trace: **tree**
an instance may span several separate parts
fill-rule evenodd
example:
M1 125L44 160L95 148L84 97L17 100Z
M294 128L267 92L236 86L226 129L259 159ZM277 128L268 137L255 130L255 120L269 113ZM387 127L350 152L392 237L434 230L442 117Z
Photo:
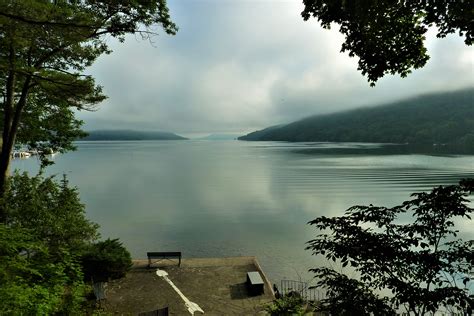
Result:
M329 29L332 22L340 25L339 31L345 36L345 41L342 46L341 52L349 52L349 56L359 56L358 68L373 86L377 80L387 74L399 74L404 78L414 69L423 67L429 59L424 43L425 37L428 27L433 26L437 27L437 36L441 38L453 33L458 32L460 36L465 36L465 45L472 45L474 32L473 24L474 16L474 10L472 10L472 1L418 0L411 1L401 0L356 0L352 1L340 0L302 0L305 7L301 15L306 21L311 17L316 17L324 28Z
M126 34L139 34L148 39L155 34L153 27L159 24L167 34L173 34L178 30L171 21L165 0L76 1L68 0L0 0L0 83L3 99L0 103L1 107L0 119L2 131L2 146L0 156L0 196L4 193L12 151L17 139L34 147L52 147L62 151L73 149L72 141L84 134L79 130L82 122L74 118L73 109L84 110L91 110L105 98L100 87L96 85L92 77L82 74L101 54L110 53L106 39L113 36L123 42ZM5 221L7 215L4 209L0 209L0 221Z
M94 281L122 277L129 269L132 263L130 254L117 239L101 241L97 242L98 235L98 225L86 219L84 206L80 201L77 189L69 185L65 176L60 182L53 177L45 177L40 174L30 178L27 173L15 172L7 181L7 187L2 202L9 216L6 223L0 223L0 314L42 314L46 315L53 314L84 314L85 297L90 289L89 283L92 276Z
M33 240L26 230L18 229L13 229L0 223L0 297L1 301L0 306L0 313L4 314L37 313L50 314L56 311L60 301L63 290L59 291L56 286L50 287L41 280L43 271L50 276L50 284L56 284L55 264L48 265L38 264L42 259L46 253L46 249L40 243ZM28 256L22 255L22 252L26 249L39 255L32 261ZM39 307L34 311L35 305Z
M316 255L323 255L329 260L338 262L344 267L350 267L361 276L357 279L352 279L330 268L323 267L312 269L319 280L317 285L328 289L328 298L322 302L325 308L335 314L349 314L353 309L349 310L350 306L360 306L359 314L393 314L400 308L416 315L435 312L444 307L460 314L473 303L469 295L468 285L471 281L474 264L474 240L464 241L457 239L457 232L454 228L454 218L469 219L474 209L469 207L466 197L474 191L474 179L461 181L459 186L436 187L429 193L424 192L412 194L413 199L393 208L372 206L354 206L348 209L344 216L329 218L323 216L309 222L320 230L316 238L308 242L308 248ZM391 292L391 296L374 293L374 290Z
M86 219L84 206L80 201L77 189L70 186L65 176L60 182L51 177L44 177L40 174L30 178L27 173L20 174L16 171L7 181L7 188L3 198L4 207L9 215L6 224L0 224L0 269L4 273L0 278L0 302L8 302L8 304L0 304L0 314L79 314L88 288L84 281L83 269L80 263L80 258L83 253L99 236L98 225Z
M59 184L52 176L44 178L41 174L30 178L27 173L20 174L16 172L8 181L8 188L4 196L5 202L5 208L9 214L7 222L9 227L28 230L31 234L46 246L51 257L60 257L64 250L78 255L99 237L97 224L86 219L84 206L80 201L77 189L70 186L65 176Z

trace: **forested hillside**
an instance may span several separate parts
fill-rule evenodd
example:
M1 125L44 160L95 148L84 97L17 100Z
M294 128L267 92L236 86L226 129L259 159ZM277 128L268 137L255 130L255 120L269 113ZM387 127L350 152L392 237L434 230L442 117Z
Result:
M458 91L425 95L385 105L361 108L354 110L325 115L312 116L289 124L274 126L239 137L239 140L270 141L295 141L365 142L404 143L419 144L445 144L474 145L474 89L466 89Z
M155 132L145 131L123 130L98 130L94 131L90 131L86 137L80 140L94 141L105 140L169 140L183 140L188 139L181 136L168 132Z

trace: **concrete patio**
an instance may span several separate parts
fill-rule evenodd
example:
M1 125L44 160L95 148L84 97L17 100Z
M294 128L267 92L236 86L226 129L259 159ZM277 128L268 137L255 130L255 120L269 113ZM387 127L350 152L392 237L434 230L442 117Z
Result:
M106 300L101 304L108 313L123 315L136 315L140 313L154 310L168 306L170 315L190 315L184 301L174 289L161 277L156 275L156 268L167 271L169 278L183 294L187 299L196 304L208 315L247 315L264 314L264 305L272 301L274 297L271 285L259 265L255 257L232 257L228 258L197 258L183 259L179 268L176 260L164 260L154 264L152 269L147 268L148 260L135 260L133 268L125 278L108 282L106 289ZM246 287L246 273L251 271L259 271L264 281L264 294L256 296L250 296ZM199 311L195 315L200 315Z

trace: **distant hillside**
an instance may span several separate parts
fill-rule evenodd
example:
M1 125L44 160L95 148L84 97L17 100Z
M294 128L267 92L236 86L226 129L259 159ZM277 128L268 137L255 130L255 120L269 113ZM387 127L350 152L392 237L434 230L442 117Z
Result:
M235 140L240 136L236 134L211 134L209 135L204 137L196 138L199 140L210 140L215 141L220 140L218 141L229 140Z
M188 139L172 133L168 132L153 132L145 131L123 130L96 130L94 131L89 131L88 133L89 135L81 140L93 141L106 140L144 140L183 140Z
M357 142L376 142L426 144L454 144L474 146L474 89L466 89L461 91L425 95L381 106L361 108L354 110L325 115L313 116L285 125L274 126L239 137L239 140L266 141L289 141L293 142L304 141Z

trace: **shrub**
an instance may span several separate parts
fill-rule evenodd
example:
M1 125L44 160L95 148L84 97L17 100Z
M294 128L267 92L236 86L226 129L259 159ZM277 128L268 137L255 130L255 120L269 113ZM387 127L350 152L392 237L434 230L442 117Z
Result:
M304 315L305 310L303 305L304 305L303 299L296 293L290 293L282 297L274 300L271 304L267 305L265 309L271 315Z
M81 259L82 264L85 277L86 280L101 281L106 281L109 279L115 279L123 277L130 269L132 265L131 255L118 239L107 239L107 240L96 243L90 246L88 250L83 255Z

